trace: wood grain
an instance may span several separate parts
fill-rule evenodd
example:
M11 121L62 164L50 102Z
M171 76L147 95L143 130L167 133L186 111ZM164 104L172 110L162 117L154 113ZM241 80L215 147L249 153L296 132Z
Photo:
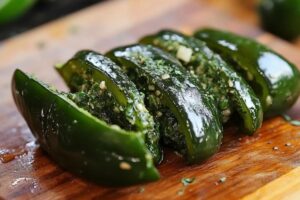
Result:
M107 199L237 199L256 191L260 187L285 174L300 165L300 127L291 126L280 117L270 119L265 121L261 129L252 137L245 136L232 125L227 126L221 151L201 165L186 166L182 159L169 150L166 150L166 159L159 168L162 178L157 182L125 188L111 188L95 185L78 178L58 167L49 158L35 143L30 131L17 111L11 97L10 90L10 81L13 71L17 67L34 74L43 80L56 86L61 89L65 89L63 83L53 69L53 64L64 61L69 58L80 49L92 49L102 52L116 46L135 42L140 36L157 31L162 28L172 28L189 33L199 27L210 26L226 29L255 38L280 52L293 62L300 66L299 50L284 42L249 25L243 23L211 7L203 1L191 0L153 0L149 1L139 0L132 0L126 1L116 0L97 5L80 12L3 42L0 47L0 154L13 153L23 149L23 153L10 162L0 164L0 199ZM289 112L296 118L300 118L300 100ZM180 181L183 177L195 178L194 182L185 188ZM278 146L278 150L273 149Z
M252 199L261 200L286 200L299 199L300 195L300 170L299 166L288 173L277 179L273 181L258 189L258 190L251 194L243 198L243 200L254 200Z

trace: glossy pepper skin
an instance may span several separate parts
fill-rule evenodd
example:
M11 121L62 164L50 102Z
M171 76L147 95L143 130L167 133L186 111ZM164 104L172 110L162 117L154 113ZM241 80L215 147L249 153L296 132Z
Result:
M259 4L258 9L263 27L267 30L277 35L286 39L293 39L300 35L300 0L261 0Z
M280 114L292 106L299 96L300 88L300 74L298 70L295 66L280 55L263 45L251 39L228 32L211 29L203 29L195 32L194 36L206 42L213 50L221 55L227 61L232 64L235 68L248 82L252 87L259 98L264 109L264 117L271 117Z
M152 181L159 179L159 175L153 164L152 157L146 147L143 134L139 132L124 131L107 124L84 110L80 108L63 94L56 91L19 70L16 70L13 76L12 83L12 92L16 105L26 121L32 132L39 142L41 146L60 166L88 179L101 184L114 186L135 184L138 183Z
M245 133L252 134L262 125L263 115L262 107L259 100L254 93L252 89L244 79L228 64L218 55L213 52L204 42L192 37L187 36L172 30L163 30L153 35L146 36L140 40L141 43L154 45L168 52L177 57L188 70L197 77L200 83L207 82L204 86L208 90L212 88L212 93L219 105L219 112L224 113L223 119L228 117L227 111L232 112L228 109L235 109L239 114L242 119L242 128ZM228 101L231 105L231 107L222 108L223 101ZM190 53L185 57L179 54L183 52ZM219 97L219 93L223 93L223 96Z
M0 5L0 25L3 24L8 23L6 22L12 21L21 16L35 4L36 0L1 0Z
M142 132L145 134L145 139L148 149L152 153L155 163L159 163L162 159L162 152L159 143L159 132L156 127L153 118L145 107L144 102L144 95L138 91L136 87L132 81L130 81L128 76L122 72L122 69L108 58L96 52L88 50L84 50L77 53L65 64L56 68L59 73L63 78L72 91L76 92L81 91L86 81L90 81L99 82L104 81L107 88L109 90L123 110L126 120L131 124L132 130ZM119 113L120 116L123 113ZM116 112L112 110L111 112Z
M192 77L189 74L177 60L169 54L157 48L147 45L132 45L114 49L105 54L109 57L124 69L129 75L129 77L135 77L133 81L138 85L138 79L145 83L150 87L150 83L160 92L158 104L163 104L166 108L166 110L171 111L171 115L174 115L178 123L179 133L182 137L177 137L185 141L180 148L184 148L184 155L189 164L193 164L204 160L213 155L220 147L222 136L222 126L218 116L217 108L196 84L196 80ZM151 109L157 112L161 111L152 107ZM174 141L176 145L180 141ZM136 74L132 76L129 74Z

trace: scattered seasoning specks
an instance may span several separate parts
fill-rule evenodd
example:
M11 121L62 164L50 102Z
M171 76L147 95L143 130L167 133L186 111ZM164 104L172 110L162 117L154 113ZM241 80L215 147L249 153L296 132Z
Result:
M293 119L289 116L285 114L283 114L282 117L288 122L292 125L296 126L300 126L300 121L299 120L295 120Z
M273 149L275 151L279 150L280 149L276 146L274 146Z

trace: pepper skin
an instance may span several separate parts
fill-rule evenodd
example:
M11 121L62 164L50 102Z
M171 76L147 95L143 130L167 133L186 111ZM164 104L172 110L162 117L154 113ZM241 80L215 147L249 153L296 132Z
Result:
M223 121L229 118L228 113L233 112L229 109L235 109L242 119L242 130L248 134L252 134L261 126L263 118L263 111L259 100L254 93L252 89L244 79L229 65L218 55L208 48L204 42L192 37L186 36L173 30L163 30L156 34L147 36L140 40L141 43L154 45L168 52L177 57L188 70L198 78L200 86L204 84L206 90L212 90L211 95L215 96L215 98L219 105L219 112L223 114ZM180 53L185 53L180 51L182 50L190 54L185 57L181 57ZM223 107L223 101L230 103L231 107ZM217 95L222 93L222 96Z
M261 0L259 4L258 9L263 27L267 30L283 38L291 40L295 38L300 35L300 0Z
M143 132L145 135L145 140L149 150L152 153L155 163L159 163L162 159L162 151L159 145L159 132L154 123L153 118L145 107L144 102L144 95L138 91L136 87L132 81L130 81L128 76L122 72L122 69L109 59L96 52L88 50L79 51L79 52L65 64L56 68L59 73L73 92L81 91L83 86L86 86L85 82L92 80L99 83L103 80L107 88L118 102L118 107L125 111L116 111L121 114L122 112L125 116L125 120L129 122L131 130ZM109 112L117 112L113 110Z
M174 120L174 127L180 130L173 129L167 134L173 134L171 138L176 138L171 145L178 148L190 164L196 163L204 160L213 155L220 147L222 136L222 126L218 116L217 108L197 85L196 81L173 56L155 47L143 45L132 45L114 49L105 54L109 57L124 69L139 89L149 88L145 91L146 99L146 105L153 114L157 112L157 118L156 122L161 124L161 121L169 117ZM155 95L150 95L155 92Z
M211 29L203 29L195 32L194 36L206 42L215 52L220 53L224 59L231 63L240 74L245 78L252 87L259 98L264 109L264 117L271 117L280 114L292 106L299 96L300 90L300 74L295 65L286 60L282 56L263 45L251 39L228 32Z
M0 24L4 24L8 22L12 21L21 16L35 4L36 0L1 0L0 7Z
M37 138L41 146L50 156L54 160L62 167L67 169L74 173L100 184L116 186L123 185L128 185L145 182L152 181L159 179L159 175L153 164L152 157L145 145L142 133L138 132L125 131L110 125L93 116L85 110L80 108L63 94L59 93L28 75L17 69L13 75L12 84L12 93L16 104L20 112L23 116L35 137Z

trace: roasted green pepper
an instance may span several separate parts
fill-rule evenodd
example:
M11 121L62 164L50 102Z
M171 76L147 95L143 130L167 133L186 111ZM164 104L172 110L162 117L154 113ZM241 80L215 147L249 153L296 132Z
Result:
M187 69L189 71L198 78L201 87L210 92L218 103L220 112L222 114L223 122L227 121L232 111L236 110L243 119L242 128L246 133L251 134L255 132L261 125L263 117L262 114L262 108L260 102L249 85L240 75L235 72L233 68L226 63L221 57L208 48L205 43L195 38L187 36L177 32L169 30L163 30L156 34L147 36L141 39L140 42L146 44L151 44L171 53L173 55L177 57Z
M293 39L300 35L300 0L261 0L258 7L259 12L262 24L265 29L277 35L286 39Z
M0 24L3 24L16 19L17 18L21 16L35 4L36 0L1 0L0 5Z
M90 93L87 95L81 94L70 97L76 102L78 102L82 105L87 105L87 101L89 106L84 106L89 112L94 114L95 116L103 118L105 116L110 115L106 121L110 120L110 123L115 123L128 130L136 131L140 131L144 133L146 137L146 143L150 152L151 152L156 163L160 162L162 158L161 150L159 147L159 132L155 126L153 118L145 107L144 104L144 95L139 92L136 87L122 71L123 70L109 59L93 51L80 51L71 59L65 64L56 68L72 91L74 92L82 92L87 93L95 84L103 87L103 90L99 90L97 86L96 93L101 92L100 99L98 98L91 99L91 97L96 96ZM111 96L104 94L110 92ZM112 98L116 99L117 103L116 104Z
M259 98L264 109L264 116L268 117L280 114L287 109L291 107L298 97L300 90L300 73L296 67L281 56L263 45L251 39L236 35L232 33L211 29L203 29L195 32L195 37L205 41L214 51L218 53L236 69L250 84Z
M79 175L96 182L107 185L126 185L157 180L159 175L153 164L152 157L145 145L143 133L124 130L114 125L110 125L100 119L95 117L85 110L77 106L73 101L68 98L68 94L60 93L19 70L16 70L13 76L12 85L12 92L16 105L23 116L35 137L36 137L44 150L61 166Z
M222 135L222 126L219 119L217 109L215 105L211 100L197 85L196 81L173 56L155 47L143 45L132 45L114 49L105 54L123 68L126 73L137 86L141 90L145 93L146 97L145 103L151 113L156 116L156 122L160 124L164 143L174 148L184 155L190 164L199 162L213 155L220 147Z

